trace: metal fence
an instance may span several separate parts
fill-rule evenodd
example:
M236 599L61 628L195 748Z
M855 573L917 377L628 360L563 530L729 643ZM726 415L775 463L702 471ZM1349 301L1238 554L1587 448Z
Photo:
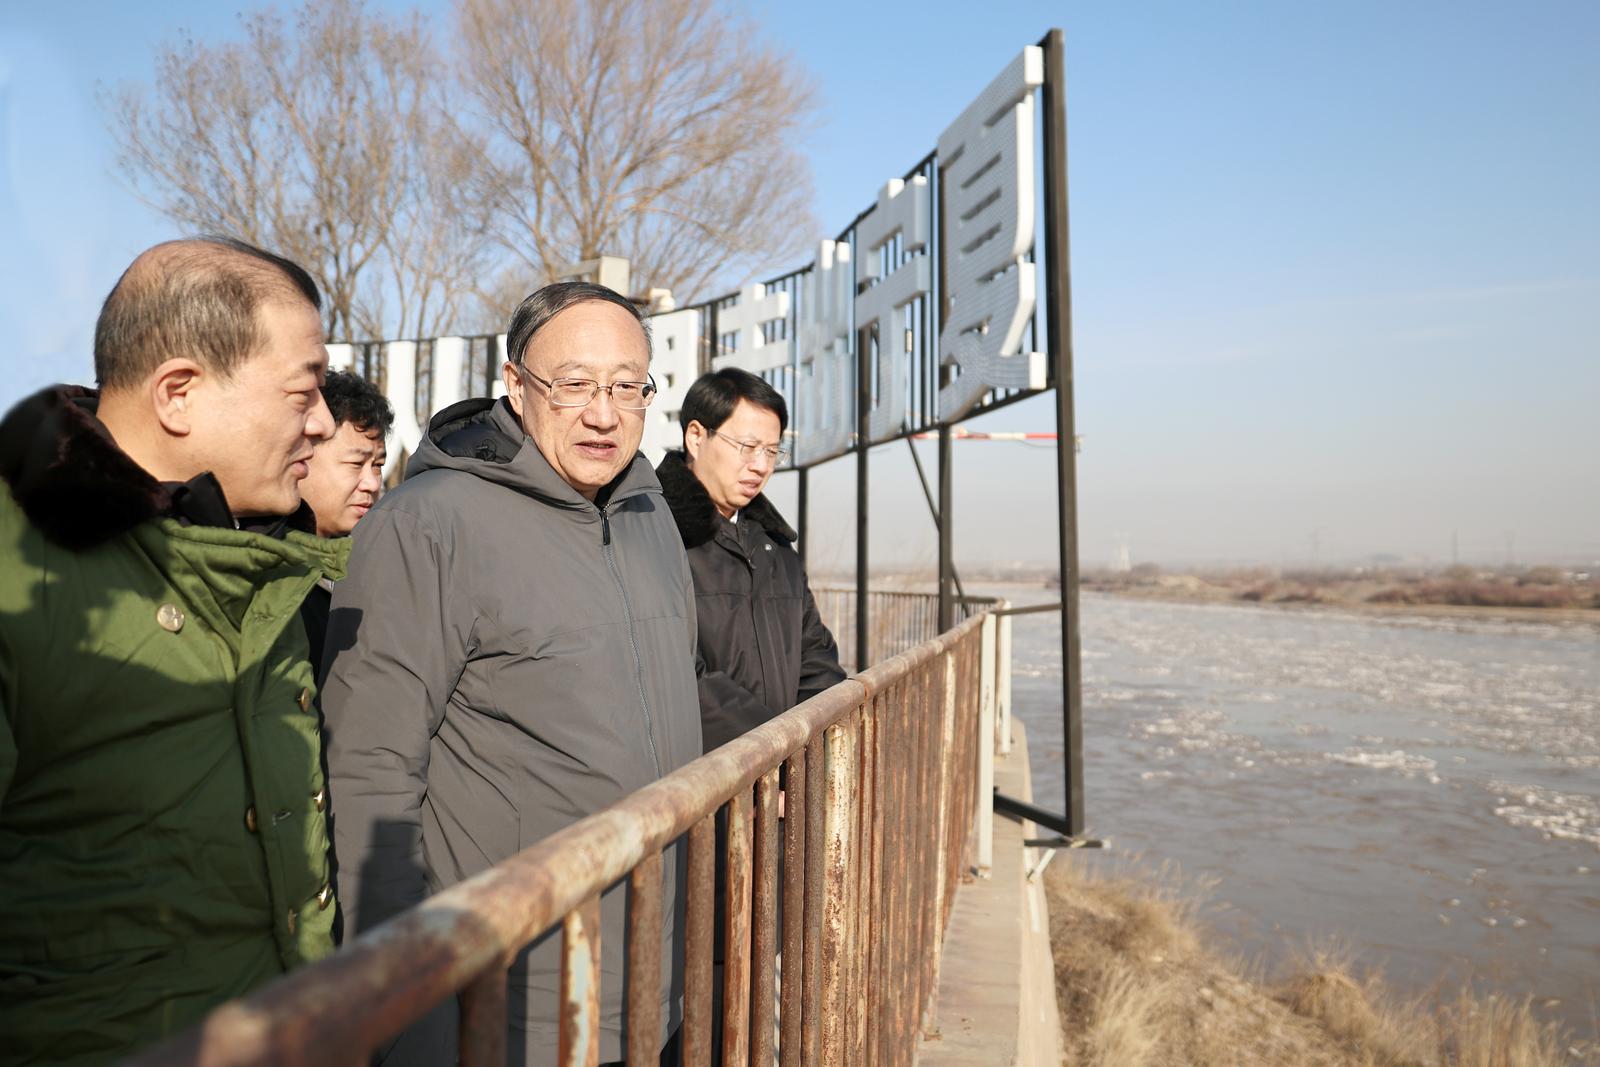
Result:
M877 663L931 639L939 633L937 593L872 590L868 594L868 662ZM835 638L842 664L850 671L856 670L855 658L858 605L856 589L852 586L814 586L813 590L820 616ZM995 606L999 602L991 597L955 597L955 622L961 622Z
M1003 685L1000 620L984 614L886 659L725 746L362 936L331 957L215 1011L190 1032L132 1061L141 1067L354 1064L454 994L460 998L460 1063L469 1067L506 1063L507 969L522 948L559 924L563 935L559 1063L593 1067L599 1058L600 894L623 878L640 901L660 900L664 848L687 838L682 1063L702 1067L711 1064L715 850L723 847L727 873L722 1014L723 1066L909 1065L935 1010L943 936L960 876L987 869L997 695ZM627 1064L655 1065L660 1021L660 907L630 908L626 935ZM926 625L927 609L908 610L900 639ZM722 845L714 828L719 810L728 828ZM784 814L779 816L780 769L784 775Z

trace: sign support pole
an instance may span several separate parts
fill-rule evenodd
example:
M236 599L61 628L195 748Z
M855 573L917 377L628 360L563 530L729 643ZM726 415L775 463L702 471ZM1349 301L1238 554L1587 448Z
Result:
M856 534L856 572L857 594L856 627L856 671L862 671L871 666L870 651L869 575L868 462L871 442L870 425L872 380L867 345L858 344L857 369L857 413L856 448L857 467Z
M954 574L953 553L953 507L954 501L951 427L947 424L941 424L938 433L939 495L939 510L935 517L938 528L938 557L939 575L938 626L941 633L950 629L954 623L953 578Z
M797 553L803 569L807 566L807 559L809 516L808 510L809 502L809 468L802 467L797 470L797 498L796 531L798 535Z
M1047 343L1052 365L1056 396L1058 481L1058 535L1062 615L1063 717L1065 816L1069 836L1080 836L1084 828L1084 800L1082 726L1081 644L1079 629L1079 569L1077 537L1076 463L1067 192L1066 118L1063 30L1053 28L1041 43L1044 50L1043 120L1047 296Z

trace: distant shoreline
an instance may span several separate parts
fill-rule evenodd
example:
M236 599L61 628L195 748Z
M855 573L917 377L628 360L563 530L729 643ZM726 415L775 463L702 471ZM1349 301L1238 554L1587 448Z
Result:
M1305 600L1254 600L1232 595L1191 591L1182 587L1134 586L1120 588L1085 583L1082 591L1100 593L1125 599L1200 605L1213 605L1301 612L1340 612L1387 617L1415 617L1541 623L1581 624L1600 628L1600 608L1532 607L1412 603L1389 603L1339 599Z

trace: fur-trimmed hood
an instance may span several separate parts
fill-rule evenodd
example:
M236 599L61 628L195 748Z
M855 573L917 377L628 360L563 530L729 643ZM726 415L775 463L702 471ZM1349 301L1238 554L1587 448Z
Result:
M99 392L80 386L53 386L20 401L0 422L0 473L25 516L52 542L77 552L109 541L143 522L171 513L174 488L158 481L119 448L97 416Z
M655 470L686 547L692 549L713 539L721 517L705 488L691 470L682 450L668 452ZM760 494L739 512L740 522L753 521L784 542L793 544L799 536L764 495Z
M185 482L160 482L121 449L97 417L99 392L83 386L51 386L18 403L0 422L0 474L28 521L53 543L74 552L97 547L148 521L170 516L184 525L236 529L280 539L291 529L310 534L315 532L315 515L303 501L294 514L237 520L231 513L219 481L206 471Z

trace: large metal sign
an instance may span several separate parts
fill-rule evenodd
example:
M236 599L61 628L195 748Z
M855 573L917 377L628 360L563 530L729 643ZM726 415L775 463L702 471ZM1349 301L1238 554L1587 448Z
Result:
M650 315L653 370L663 392L650 412L644 448L654 458L678 443L677 406L687 385L703 370L734 366L765 375L784 393L791 409L791 465L804 468L858 448L857 399L863 362L870 376L869 436L873 444L932 429L1050 386L1049 362L1036 345L1035 321L1041 280L1036 262L1037 91L1044 82L1043 48L1027 46L939 136L937 149L905 176L885 183L873 203L837 239L820 241L815 261L802 269L686 309ZM398 414L391 454L415 452L427 415L465 396L494 394L505 339L458 337L381 344L382 382ZM353 367L363 346L330 345L334 366Z
M1063 35L1054 29L1039 44L1023 48L940 134L935 149L905 174L882 185L872 204L832 240L819 240L815 259L805 267L693 306L649 315L653 374L662 392L647 412L643 448L653 461L681 443L678 415L686 388L705 370L736 366L762 375L784 394L790 408L790 465L799 477L798 527L804 552L809 468L851 453L855 456L857 500L858 663L866 660L868 557L868 454L871 446L937 430L939 438L938 523L942 626L953 622L954 569L950 429L956 422L1053 388L1056 394L1066 769L1065 815L1047 824L1071 835L1082 830L1082 799L1075 475L1066 176ZM469 395L500 395L506 335L330 346L331 364L356 370L382 385L397 411L390 456L414 454L431 413Z

